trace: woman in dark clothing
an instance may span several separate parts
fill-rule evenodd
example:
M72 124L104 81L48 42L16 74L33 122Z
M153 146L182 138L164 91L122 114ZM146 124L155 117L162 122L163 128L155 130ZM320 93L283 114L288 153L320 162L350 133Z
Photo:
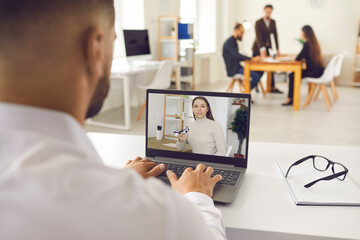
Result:
M302 70L302 78L307 77L319 78L323 74L324 70L324 63L322 59L320 46L314 33L312 28L308 24L302 28L301 34L301 38L304 40L303 49L296 58L296 61L305 60L306 64L306 70ZM294 73L289 74L289 86L288 97L282 105L285 106L291 106L293 103L293 99L294 77Z

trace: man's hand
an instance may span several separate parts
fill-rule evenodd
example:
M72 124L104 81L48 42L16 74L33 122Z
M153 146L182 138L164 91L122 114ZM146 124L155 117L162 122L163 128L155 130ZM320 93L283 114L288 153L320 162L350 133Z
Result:
M261 57L259 56L254 56L256 57L252 57L251 60L252 61L256 62L260 62L261 61Z
M125 166L125 168L131 168L135 170L141 175L145 178L158 176L159 175L165 170L165 165L163 164L158 165L158 164L148 159L143 159L139 157L137 157L133 160L129 160Z
M188 168L183 172L182 176L178 179L175 173L169 170L167 172L167 176L170 182L173 189L183 194L190 192L198 192L203 193L212 198L214 188L217 182L219 182L223 178L218 174L211 178L214 171L212 167L205 168L207 167L203 164L198 164L195 170Z

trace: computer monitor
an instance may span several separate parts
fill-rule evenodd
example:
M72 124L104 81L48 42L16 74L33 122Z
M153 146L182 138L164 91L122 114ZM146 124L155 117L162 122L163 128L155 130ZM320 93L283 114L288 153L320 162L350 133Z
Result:
M126 54L127 57L142 56L150 55L150 49L148 32L145 28L145 30L124 30L123 29Z

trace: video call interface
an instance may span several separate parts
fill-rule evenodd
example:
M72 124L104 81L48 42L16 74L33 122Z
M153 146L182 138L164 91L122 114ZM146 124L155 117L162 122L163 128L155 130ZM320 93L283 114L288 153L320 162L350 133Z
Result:
M242 159L246 158L246 148L248 132L248 125L249 103L247 98L237 98L206 96L184 95L174 95L155 93L150 93L148 99L147 148L160 150L211 155Z

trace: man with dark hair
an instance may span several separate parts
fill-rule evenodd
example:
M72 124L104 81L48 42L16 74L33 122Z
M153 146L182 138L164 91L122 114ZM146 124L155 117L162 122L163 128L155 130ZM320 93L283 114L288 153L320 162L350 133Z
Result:
M202 164L198 165L195 170L187 169L179 179L170 171L166 172L175 192L153 177L164 171L165 167L139 157L129 161L123 170L106 168L82 128L86 117L92 117L98 113L109 90L109 78L115 37L113 0L0 0L0 227L0 239L8 240L25 239L226 239L220 211L215 207L211 198L214 186L221 178L220 174L212 177L213 169Z
M234 28L233 35L228 38L225 42L223 46L223 56L226 68L227 74L230 78L231 77L238 73L243 74L244 70L240 63L241 61L250 60L251 58L241 54L239 51L237 41L241 41L245 30L242 24L236 23ZM261 76L258 72L252 71L250 72L251 78L250 88L252 89L257 86L257 85L260 80ZM259 57L254 57L253 60L259 60Z
M268 4L264 8L264 17L256 21L255 28L256 38L252 48L253 52L253 56L259 56L259 55L263 58L269 55L269 49L275 47L276 47L277 51L277 55L280 55L278 38L275 20L271 19L271 15L273 10L273 6ZM277 93L283 93L275 87L274 77L272 79L271 88L270 92ZM276 46L272 46L271 39L271 35L273 35Z

